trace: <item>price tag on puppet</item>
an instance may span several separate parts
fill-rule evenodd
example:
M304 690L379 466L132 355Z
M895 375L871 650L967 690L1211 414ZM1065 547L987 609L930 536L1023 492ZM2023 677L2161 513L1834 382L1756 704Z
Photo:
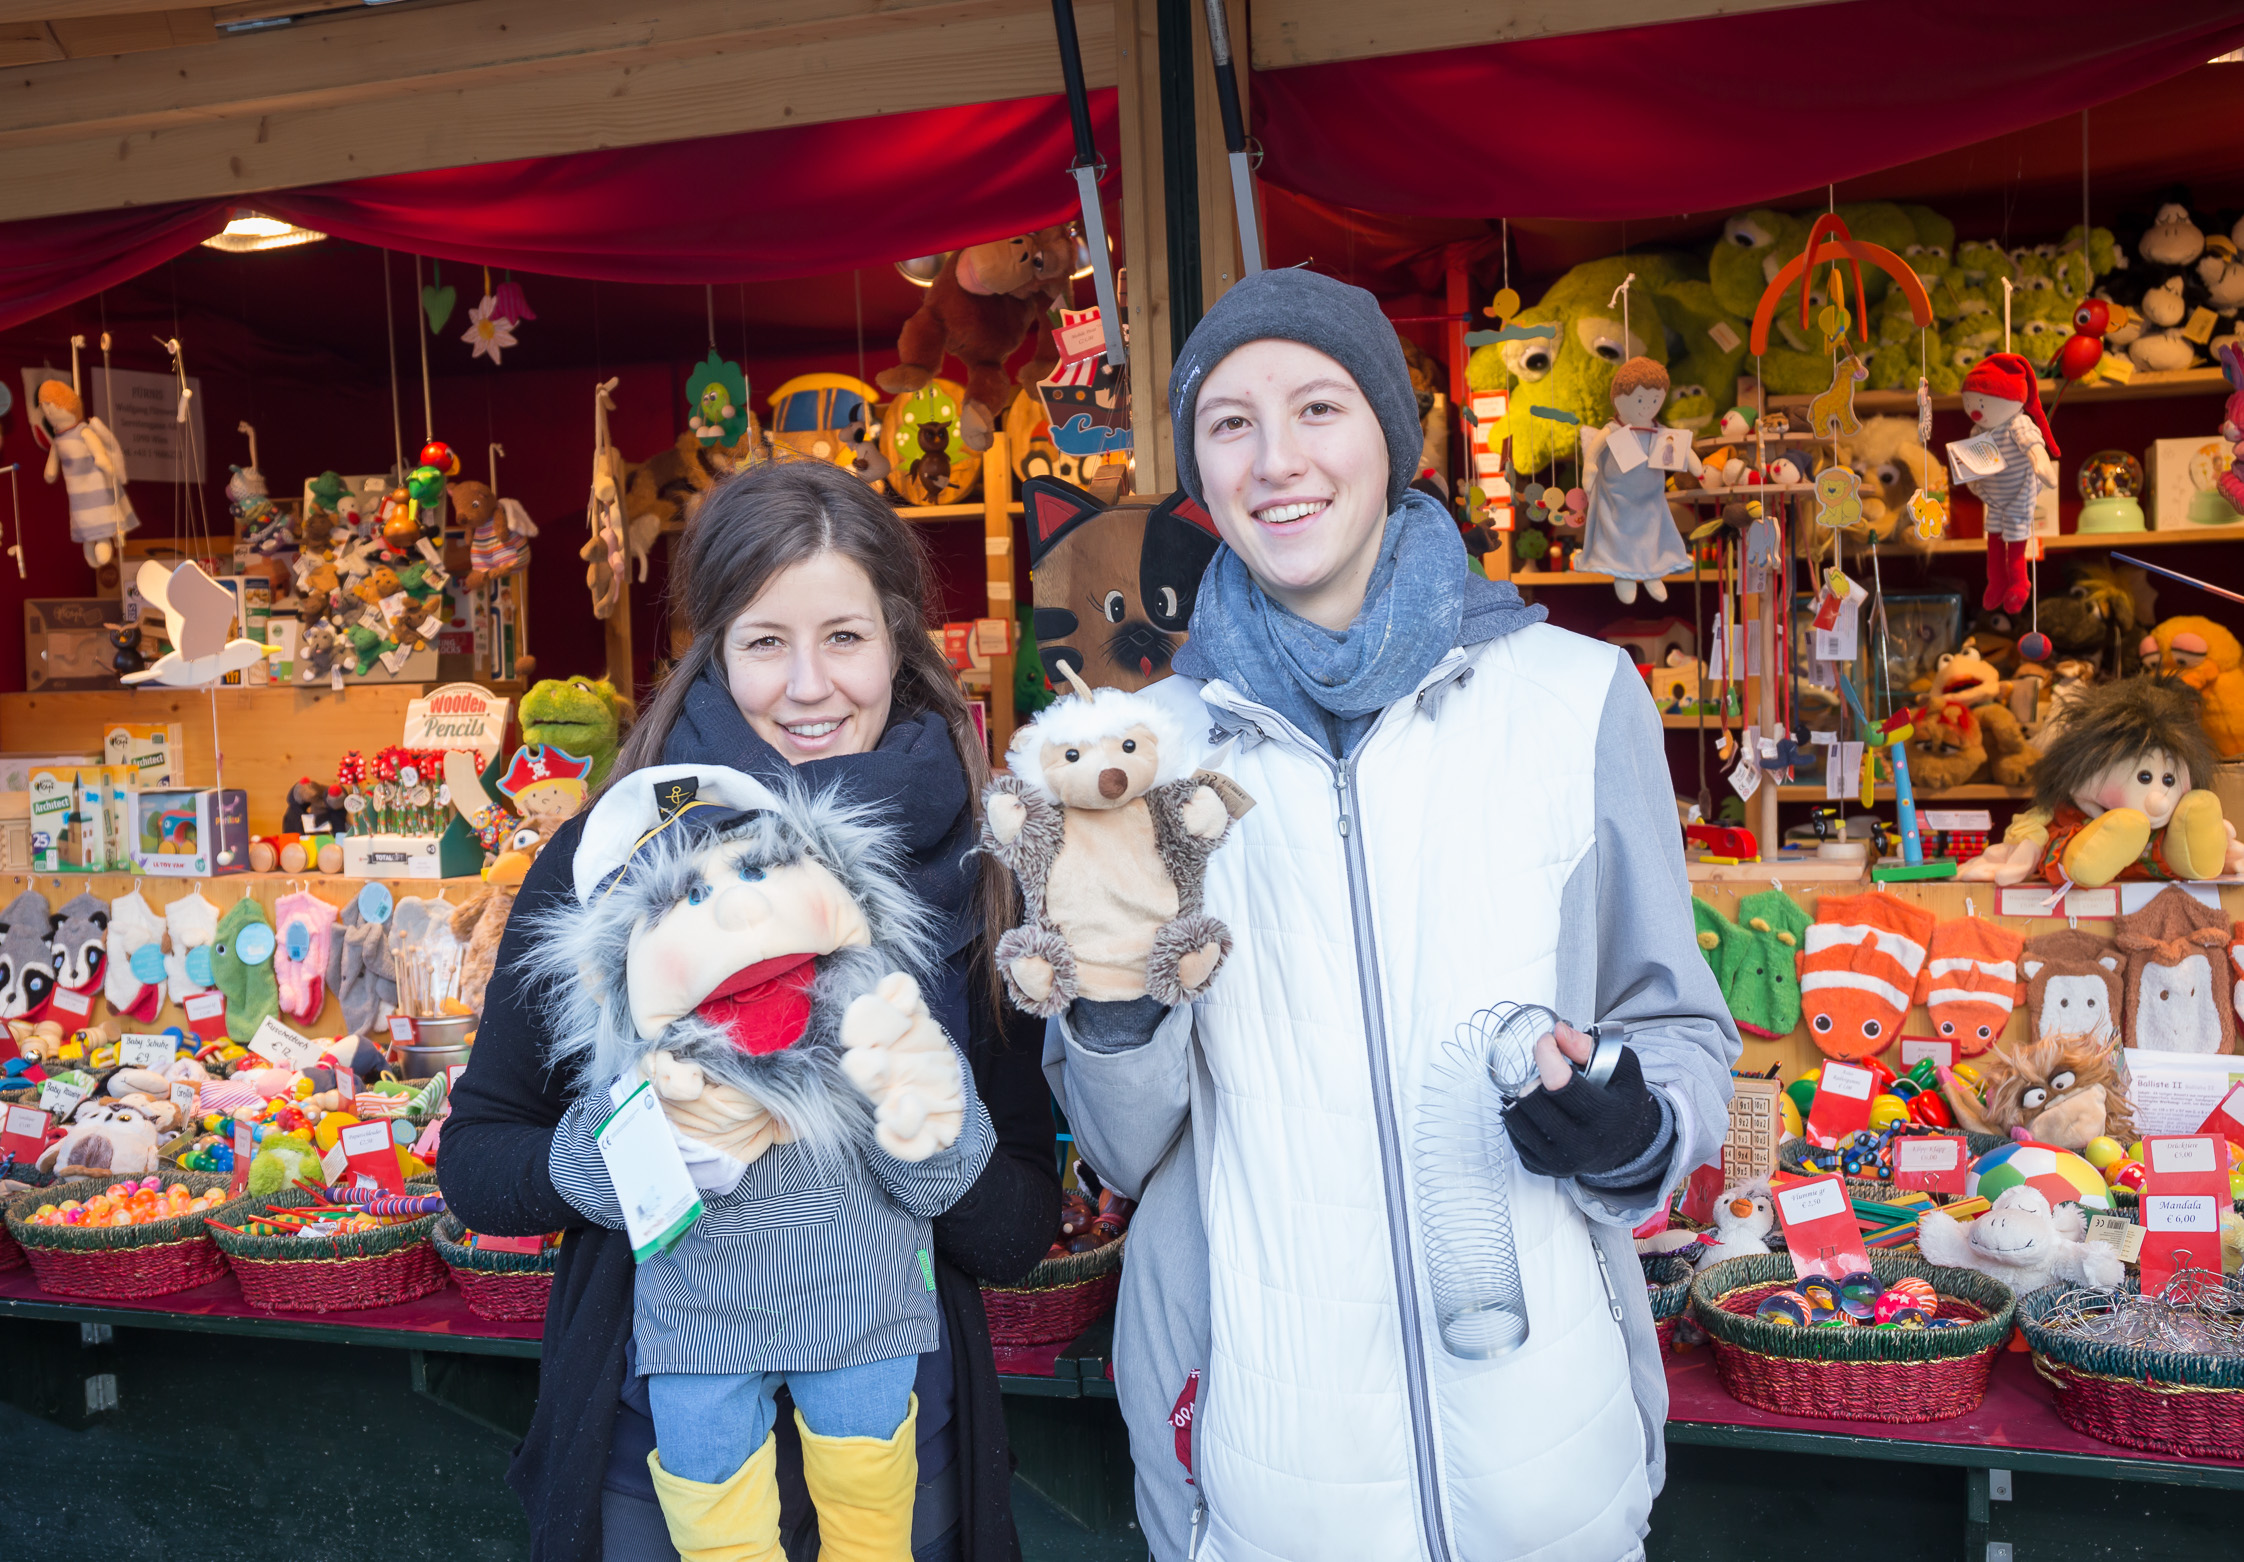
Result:
M1904 1036L1901 1041L1901 1058L1906 1070L1921 1061L1931 1060L1937 1070L1952 1069L1957 1061L1957 1044L1951 1039L1928 1037Z
M83 992L58 986L50 995L48 1003L48 1015L64 1025L66 1029L83 1028L90 1022L93 1008L94 996L91 992Z
M223 995L214 990L194 994L182 1000L182 1006L191 1029L206 1041L216 1040L226 1035L225 1002Z
M41 1110L56 1114L58 1118L67 1119L87 1095L87 1087L72 1080L49 1078L42 1085L38 1104Z
M1836 1147L1846 1138L1868 1126L1877 1077L1866 1067L1830 1060L1821 1068L1804 1131L1810 1143L1826 1148Z
M1676 428L1663 427L1653 431L1649 438L1648 462L1656 469L1671 472L1688 471L1691 466L1692 441L1689 431Z
M47 1111L31 1106L7 1106L0 1114L0 1157L11 1156L20 1165L30 1165L44 1151L46 1134L50 1119Z
M250 1168L255 1152L255 1139L253 1126L246 1121L236 1120L233 1131L233 1166L228 1196L237 1196L246 1190Z
M2141 1189L2141 1210L2145 1236L2140 1260L2142 1288L2146 1295L2156 1295L2178 1270L2192 1268L2219 1272L2221 1263L2219 1217L2229 1202L2227 1143L2218 1133L2183 1136L2154 1136L2144 1139L2146 1172Z
M1833 1280L1872 1269L1859 1225L1840 1176L1826 1175L1789 1184L1775 1191L1776 1206L1797 1279L1821 1278Z
M2230 1143L2244 1143L2244 1082L2231 1086L2229 1091L2197 1127L2200 1134L2217 1134Z
M343 1180L358 1188L377 1187L399 1195L405 1191L390 1123L385 1120L352 1124L342 1129L338 1143L346 1158Z
M704 1206L671 1130L648 1083L640 1081L596 1131L594 1136L624 1212L635 1261L642 1263L674 1247L698 1219Z
M2000 447L1991 435L1980 435L1969 439L1950 442L1946 448L1953 480L1958 484L1967 484L1996 474L2005 469L2006 460Z
M325 1042L303 1036L268 1014L262 1021L247 1043L247 1048L275 1066L301 1070L313 1067L328 1048Z
M170 1066L176 1054L174 1038L167 1034L129 1033L119 1039L119 1061L121 1066L160 1070Z
M1894 1184L1901 1188L1962 1196L1967 1192L1968 1169L1967 1144L1961 1137L1950 1134L1900 1138L1894 1141Z

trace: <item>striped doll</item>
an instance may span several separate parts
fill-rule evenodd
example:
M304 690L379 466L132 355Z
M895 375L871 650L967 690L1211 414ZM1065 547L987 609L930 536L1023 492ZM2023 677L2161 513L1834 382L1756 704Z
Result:
M1962 406L1975 428L1973 440L1949 445L1953 474L1984 503L1988 567L1982 606L2015 614L2025 609L2032 590L2025 555L2040 491L2056 485L2058 448L2043 410L2035 371L2024 357L1998 352L1972 367L1963 381Z
M44 472L46 482L63 481L67 496L72 540L81 544L87 562L98 568L112 561L122 536L139 525L125 488L124 456L115 438L100 418L87 418L80 396L68 383L48 379L38 389L39 410L53 441Z

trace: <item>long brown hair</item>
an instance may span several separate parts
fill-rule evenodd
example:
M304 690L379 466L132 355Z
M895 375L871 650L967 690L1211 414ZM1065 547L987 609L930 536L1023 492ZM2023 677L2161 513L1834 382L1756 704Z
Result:
M928 632L933 619L927 551L915 530L859 478L821 460L784 459L763 462L724 481L706 494L680 539L669 578L669 613L692 637L683 655L668 669L620 748L608 785L632 771L661 763L664 748L693 683L714 663L720 665L728 626L780 573L831 550L864 569L875 590L897 663L892 686L892 718L937 713L947 726L967 780L976 820L991 768L963 695ZM985 957L1013 916L1011 876L991 857L980 862L978 942Z

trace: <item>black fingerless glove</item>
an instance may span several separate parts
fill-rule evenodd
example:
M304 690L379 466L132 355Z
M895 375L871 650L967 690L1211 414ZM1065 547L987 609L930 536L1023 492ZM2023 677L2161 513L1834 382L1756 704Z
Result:
M1503 1115L1520 1162L1531 1172L1556 1179L1603 1175L1627 1166L1649 1150L1663 1130L1666 1115L1644 1080L1634 1048L1624 1047L1610 1079L1601 1086L1576 1071L1560 1089L1538 1088L1519 1098Z

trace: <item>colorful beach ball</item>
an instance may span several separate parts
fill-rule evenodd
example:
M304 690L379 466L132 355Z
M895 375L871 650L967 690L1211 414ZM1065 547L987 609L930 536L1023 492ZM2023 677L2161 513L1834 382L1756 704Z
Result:
M2045 1144L2016 1142L1990 1150L1974 1161L1967 1192L1993 1200L2011 1187L2026 1183L2044 1194L2052 1206L2065 1202L2078 1202L2084 1209L2107 1210L2111 1207L2108 1189L2100 1173L2080 1154Z

